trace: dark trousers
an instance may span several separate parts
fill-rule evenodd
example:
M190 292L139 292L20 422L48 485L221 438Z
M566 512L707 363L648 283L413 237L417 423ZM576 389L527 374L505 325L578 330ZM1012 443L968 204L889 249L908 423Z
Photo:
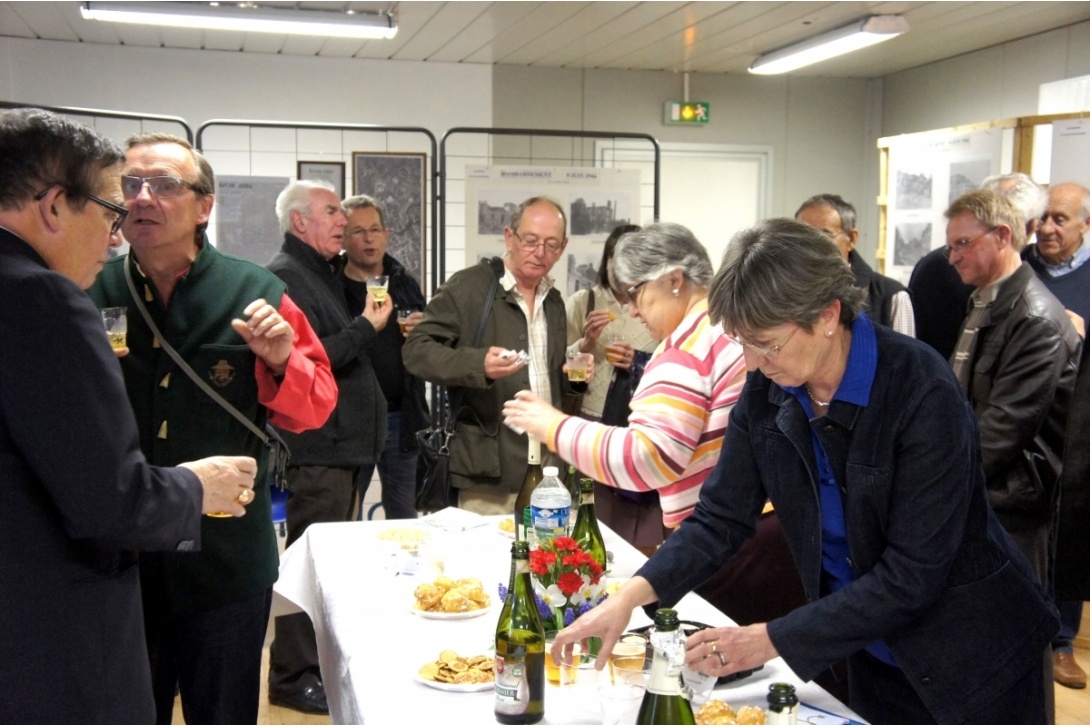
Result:
M925 706L903 671L881 662L863 650L849 659L850 707L871 724L936 724L935 718ZM1046 724L1044 685L1042 670L1043 662L1035 664L999 698L988 704L967 719L965 724Z
M286 505L287 546L293 544L310 524L324 522L343 522L352 520L356 510L356 484L359 468L303 466L288 467L286 475L292 494ZM296 691L298 683L307 675L320 676L315 635L309 616L304 613L277 617L274 624L274 640L270 648L269 686L271 691L289 693Z
M157 724L171 725L176 686L180 693L184 718L186 724L257 724L262 650L268 624L272 592L270 588L250 598L208 611L181 616L167 616L163 600L152 603L145 602L145 628L147 633Z
M1077 636L1081 622L1083 607L1083 601L1073 600L1056 601L1061 619L1061 626L1059 632L1052 642L1052 652L1060 652L1073 653L1073 640Z
M415 505L416 485L419 450L402 451L400 445L401 411L388 412L387 437L377 467L381 484L381 500L385 519L414 519L418 515ZM359 495L360 509L357 519L364 520L363 500L376 468L375 464L360 467L359 484Z

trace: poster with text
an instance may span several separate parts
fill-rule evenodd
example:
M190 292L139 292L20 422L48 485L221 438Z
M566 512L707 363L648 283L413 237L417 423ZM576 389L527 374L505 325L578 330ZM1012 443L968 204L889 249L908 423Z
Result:
M280 249L284 238L280 231L275 209L276 198L286 187L291 179L284 177L218 176L216 180L216 193L213 211L215 224L215 233L213 242L220 251L265 266Z
M513 213L524 200L545 194L563 207L568 222L568 244L549 272L556 286L566 300L578 290L592 286L597 278L605 240L617 225L639 224L640 170L576 167L500 166L468 166L466 172L466 264L472 264L483 258L505 254L504 229L510 224Z

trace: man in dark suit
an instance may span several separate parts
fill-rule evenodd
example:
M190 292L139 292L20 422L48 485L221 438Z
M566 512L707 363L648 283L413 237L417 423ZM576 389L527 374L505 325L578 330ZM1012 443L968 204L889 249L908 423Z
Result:
M119 367L104 333L102 318L82 289L89 286L120 239L118 232L125 217L119 178L122 151L96 132L41 110L20 110L0 114L0 339L6 344L0 364L0 619L0 723L149 723L154 713L134 550L199 550L201 513L224 512L240 517L252 498L256 461L247 457L214 457L169 468L150 467L143 457Z

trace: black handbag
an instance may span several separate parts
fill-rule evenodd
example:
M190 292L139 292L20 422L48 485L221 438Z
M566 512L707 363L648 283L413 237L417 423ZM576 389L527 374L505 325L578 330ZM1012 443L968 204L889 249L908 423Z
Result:
M424 475L419 481L415 504L417 510L423 512L433 512L456 504L450 481L449 467L450 443L454 436L465 390L459 389L449 401L449 408L444 406L445 391L441 386L437 392L437 411L439 416L433 417L433 426L416 432L415 436L420 448L420 456L424 466ZM494 275L483 305L481 316L473 343L474 348L479 346L504 269L501 258L493 257L490 261Z
M630 411L630 402L642 376L643 370L650 357L648 353L637 350L633 356L633 361L629 371L615 367L605 400L600 421L605 424L614 426L627 427L629 422Z

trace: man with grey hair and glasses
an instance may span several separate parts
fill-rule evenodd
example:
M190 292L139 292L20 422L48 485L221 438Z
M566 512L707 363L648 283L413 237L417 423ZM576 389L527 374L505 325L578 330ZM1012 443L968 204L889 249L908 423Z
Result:
M389 325L380 330L369 354L380 386L387 403L387 427L384 447L377 462L361 467L359 479L360 519L363 519L363 499L377 467L381 485L381 503L385 519L411 519L417 516L415 500L418 473L419 449L415 433L428 427L430 422L424 382L407 371L401 358L404 341L421 318L426 302L419 283L404 265L389 252L392 231L387 226L385 213L378 201L366 195L357 195L344 200L341 204L348 221L343 242L345 252L342 279L350 313L358 316L368 304L368 279L384 275L398 318L398 326Z
M84 293L121 241L120 231L127 217L120 180L123 151L96 131L37 108L0 112L0 338L6 345L0 366L0 558L0 618L5 626L0 633L0 723L149 723L155 716L135 551L199 552L207 543L202 537L202 512L243 518L253 498L257 462L251 457L211 457L159 467L146 461L116 356L105 337L102 316Z
M303 314L285 292L285 284L260 266L220 253L205 235L215 196L213 167L186 139L153 131L130 137L119 188L129 212L122 229L131 251L109 262L89 293L98 306L125 306L128 311L128 354L120 359L130 402L139 424L142 450L151 462L165 466L220 450L250 456L260 463L254 497L246 516L231 520L203 518L201 552L142 554L140 561L143 607L158 724L171 724L176 692L180 694L184 718L189 724L256 723L258 713L262 655L278 561L276 538L270 525L269 460L263 431L267 422L281 431L297 432L321 426L334 408L336 389L326 354Z
M916 330L912 299L908 291L897 281L874 271L855 250L860 231L856 228L856 209L837 194L818 194L804 201L795 214L795 219L818 229L833 239L841 253L848 262L856 278L856 285L867 291L867 311L873 321L889 327L914 338Z
M558 202L540 195L521 202L504 231L505 248L499 285L479 347L472 343L494 272L491 261L483 261L454 274L429 302L422 320L410 334L402 350L405 367L418 378L447 387L450 399L464 391L463 406L454 414L458 425L450 446L450 470L452 485L458 490L458 506L486 514L513 514L515 500L527 470L528 437L502 425L502 405L520 390L529 389L555 406L575 406L574 393L562 370L565 365L566 319L564 303L549 274L566 248L566 215ZM516 354L525 350L529 361Z
M979 190L959 196L947 210L946 253L964 283L974 286L970 307L951 363L978 416L990 502L999 519L1029 561L1040 583L1049 584L1050 535L1056 510L1064 431L1073 392L1081 341L1060 304L1019 256L1025 240L1025 224L1018 209L1008 198L990 190Z
M281 249L266 267L285 283L292 298L307 318L326 351L338 389L337 406L323 427L298 434L283 433L292 455L286 477L292 493L286 504L287 546L298 540L310 524L321 522L342 522L354 519L356 511L356 484L360 469L377 461L385 440L386 406L368 353L379 332L386 326L393 304L389 298L382 305L368 298L361 315L349 315L340 272L340 256L347 221L331 185L323 182L293 181L278 196L275 209L284 238ZM307 713L328 713L312 622L306 613L276 617L274 640L270 648L269 702Z

